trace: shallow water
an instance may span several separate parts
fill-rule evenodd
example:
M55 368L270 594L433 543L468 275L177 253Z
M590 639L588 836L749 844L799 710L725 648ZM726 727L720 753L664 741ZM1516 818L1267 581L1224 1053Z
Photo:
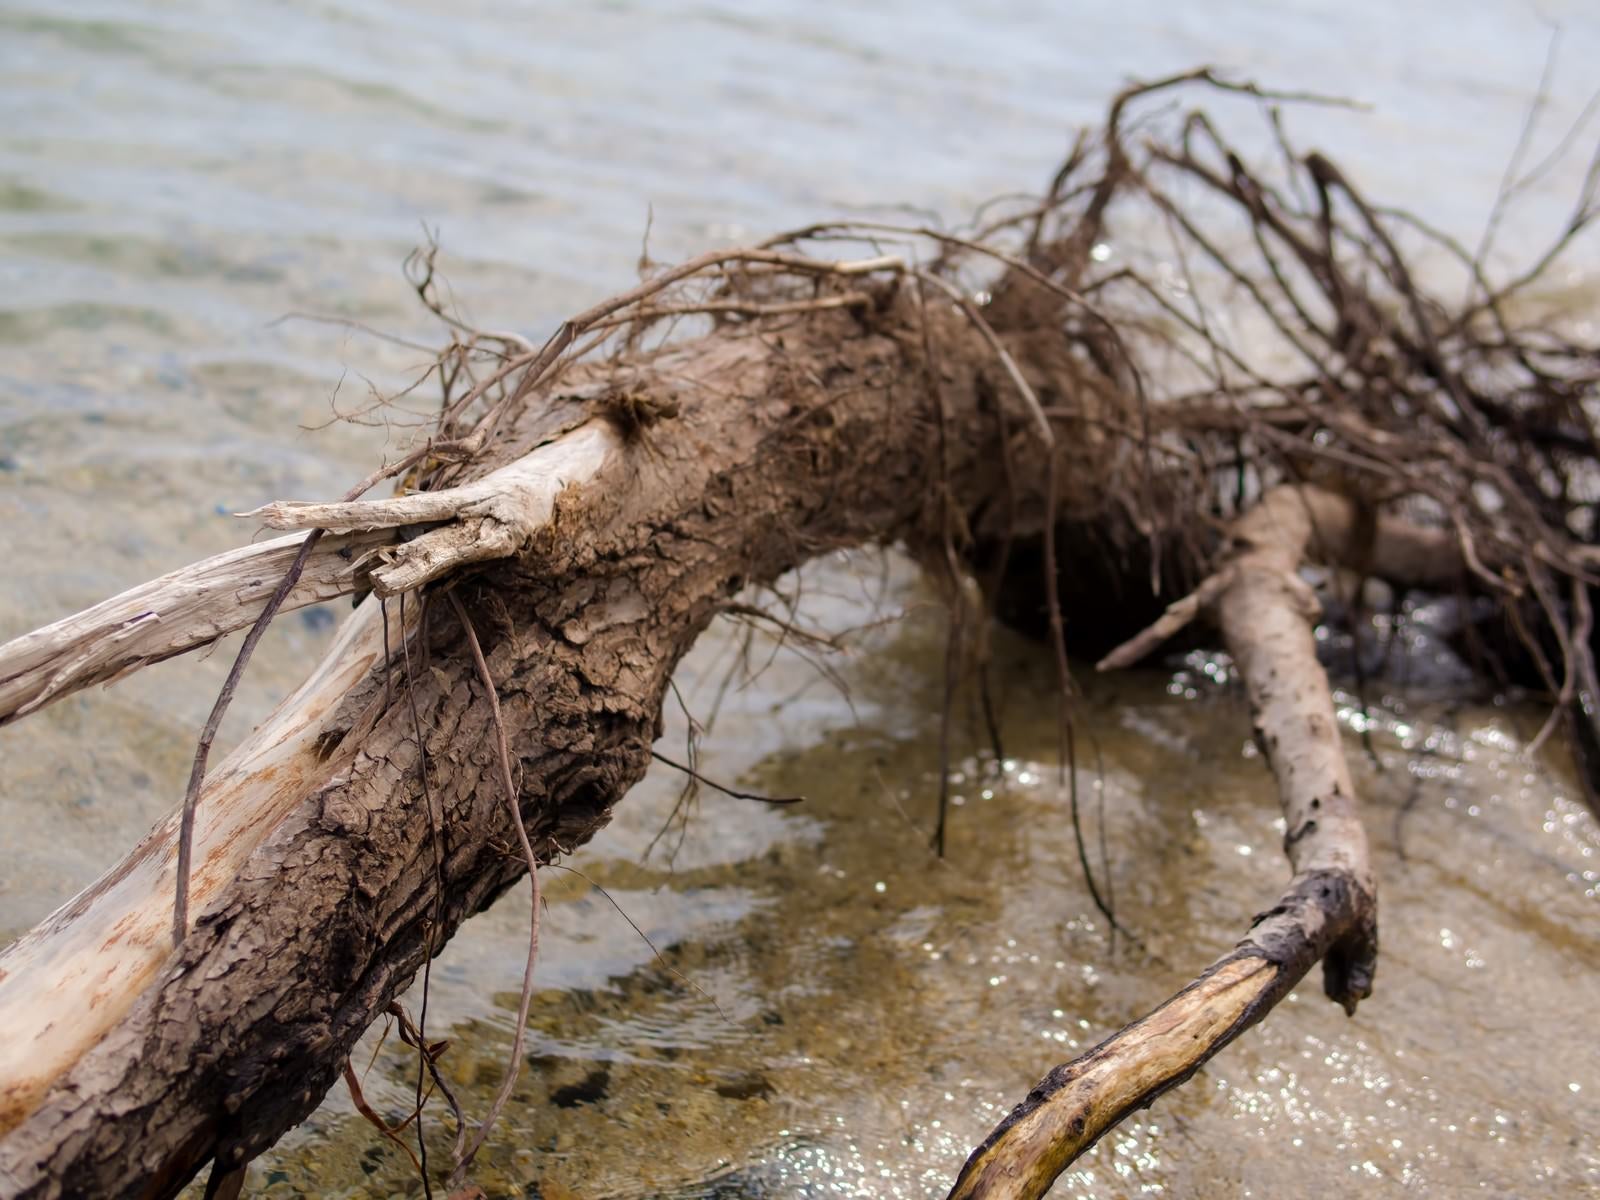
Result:
M1057 782L1048 671L1034 647L1005 637L999 647L1006 760L975 752L978 730L958 719L950 855L942 864L927 850L937 763L939 615L927 608L861 642L844 670L858 721L806 664L780 653L754 687L722 705L703 768L714 776L808 799L781 811L706 794L680 843L669 825L678 781L653 775L576 865L583 876L545 872L550 903L523 1081L478 1179L495 1195L715 1197L940 1196L967 1152L1041 1074L1149 1008L1226 947L1283 883L1282 822L1224 658L1195 654L1174 674L1093 680L1081 710L1083 816L1091 861L1143 950L1111 937L1082 884L1065 793ZM1339 697L1383 883L1383 956L1377 993L1350 1021L1310 983L1189 1085L1109 1137L1056 1187L1061 1196L1284 1196L1308 1186L1502 1195L1576 1195L1600 1185L1600 1049L1582 1026L1600 965L1600 833L1559 770L1520 754L1538 713L1416 692L1411 699ZM450 946L435 965L429 1021L452 1036L448 1077L478 1112L498 1087L519 987L526 897L517 893ZM404 1193L412 1168L335 1096L252 1175L267 1195ZM392 1116L407 1110L415 1063L390 1042L367 1074L367 1095ZM728 664L703 646L679 676L690 708L704 718ZM1454 692L1422 647L1408 669ZM1366 726L1379 767L1354 735Z
M655 258L875 204L909 202L955 221L992 194L1038 187L1068 139L1124 80L1213 61L1276 82L1371 100L1373 114L1301 110L1291 126L1350 165L1372 194L1409 204L1471 241L1487 210L1541 69L1547 16L1567 25L1548 121L1552 135L1578 114L1600 47L1600 24L1587 3L1372 6L1135 3L1069 19L1047 4L990 5L984 16L922 6L431 3L398 5L0 4L0 546L0 638L250 536L229 514L279 497L333 495L368 469L387 439L382 426L321 423L403 377L416 353L280 315L316 309L433 343L398 269L425 224L438 229L455 293L477 322L532 334L631 279L649 213ZM1097 682L1082 717L1104 763L1083 778L1121 914L1155 957L1110 941L1085 892L1056 774L1049 690L1028 648L1003 642L1007 770L963 760L947 864L925 851L937 758L938 626L902 565L852 558L807 572L805 614L835 630L909 605L911 624L863 637L845 672L851 701L786 653L724 704L703 760L709 774L809 797L782 812L706 794L693 821L646 850L672 812L679 781L654 772L568 874L547 872L551 905L525 1080L484 1165L502 1195L938 1195L969 1146L1047 1067L1142 1011L1231 941L1284 876L1269 780L1246 750L1244 713L1200 660L1178 678L1154 672ZM1571 1194L1599 1185L1600 1061L1586 1026L1595 995L1597 834L1558 765L1518 754L1538 715L1451 700L1450 687L1392 697L1374 736L1382 773L1356 750L1385 894L1380 993L1350 1022L1309 987L1176 1095L1109 1139L1056 1194L1292 1195L1307 1181L1442 1193ZM97 875L174 802L229 651L74 698L0 734L0 939L21 931ZM516 1002L526 901L519 893L465 929L435 966L428 1027L454 1041L445 1065L477 1113L494 1092ZM404 1195L410 1168L336 1095L250 1177L267 1194ZM231 741L266 713L326 643L336 611L313 609L274 628L223 731ZM1529 254L1566 210L1577 162L1505 227L1506 254ZM681 683L702 720L711 707L738 631L720 631L698 650ZM391 1115L405 1107L405 1064L387 1048L366 1079L369 1096ZM601 886L661 951L660 959L595 886ZM1555 285L1587 287L1581 258Z

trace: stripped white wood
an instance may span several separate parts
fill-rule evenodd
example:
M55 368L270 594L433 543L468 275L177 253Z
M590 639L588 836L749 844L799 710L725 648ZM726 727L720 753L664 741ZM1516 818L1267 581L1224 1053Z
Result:
M170 956L179 815L176 811L156 826L122 862L0 954L0 1096L0 1129L30 1109L47 1088L123 1016ZM190 903L197 915L230 884L249 855L328 772L317 743L341 700L382 657L383 631L379 603L370 597L344 625L327 655L311 677L208 776L198 803ZM393 647L406 635L391 604L389 638ZM419 606L411 606L407 622L414 626Z
M330 504L279 502L247 514L277 528L326 530L280 611L288 611L370 587L383 597L414 589L461 566L516 554L552 519L556 499L567 486L591 481L622 446L614 424L602 419L587 423L481 479L456 488L380 500ZM127 591L87 610L0 645L0 726L89 685L108 683L142 667L203 646L253 623L293 560L305 535L297 533L202 560ZM395 528L434 525L411 542L394 543Z
M48 1087L127 1012L170 956L178 813L160 823L124 860L0 955L0 1131L22 1119ZM322 539L307 566L305 587L313 600L349 590L360 568L339 552L363 544L371 557L393 528L421 522L447 522L394 550L392 559L371 572L376 592L380 570L393 590L404 590L461 565L515 553L551 521L558 496L569 486L591 482L623 445L612 423L598 419L574 430L475 483L436 493L343 505L275 505L250 516L271 516L273 523L354 530ZM329 774L322 737L339 703L382 658L383 625L377 598L368 598L343 628L315 673L207 777L199 799L190 890L192 911L203 914L277 825ZM151 644L166 646L163 658L252 621L304 537L297 534L189 567L0 648L0 680L32 672L33 690L17 692L35 705L66 689L152 661ZM397 649L412 629L400 627L392 604L388 642ZM408 623L413 625L420 606L409 607Z
M296 556L304 536L298 534L233 550L195 563L135 587L86 610L0 645L0 724L6 724L87 686L110 682L145 665L196 649L254 622ZM322 539L311 555L298 582L281 608L289 611L355 591L360 573L356 561L393 537L388 533L366 533Z
M370 573L374 590L383 597L410 590L468 564L512 556L552 519L556 498L567 486L591 481L621 447L621 437L611 421L596 418L502 468L463 486L384 499L334 503L280 501L242 515L281 529L323 529L334 533L446 523L410 541L384 550Z

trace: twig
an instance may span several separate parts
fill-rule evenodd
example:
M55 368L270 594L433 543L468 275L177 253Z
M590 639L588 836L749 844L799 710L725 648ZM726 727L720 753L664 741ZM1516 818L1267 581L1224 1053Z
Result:
M321 530L312 530L305 538L295 558L247 634L208 716L196 749L182 807L178 844L172 934L174 950L182 946L188 931L188 899L194 829L199 796L212 743L248 662L267 627L298 579L322 534Z
M511 1049L501 1087L466 1150L459 1158L449 1180L452 1190L461 1185L472 1162L509 1099L519 1075L539 942L541 895L537 861L522 815L510 762L510 750L501 714L497 690L469 616L455 591L446 593L460 622L481 681L485 689L495 733L502 786L529 872L531 899L531 919L528 949Z
M675 761L657 751L651 750L652 757L667 766L684 773L696 782L732 798L781 806L803 803L806 797L798 796L773 797L759 793L743 791L727 787L708 778L694 768Z
M350 1063L346 1061L342 1074L352 1101L358 1113L377 1129L384 1138L400 1148L405 1153L420 1176L426 1180L426 1168L417 1155L400 1137L397 1127L390 1126L370 1105L366 1099L358 1079ZM420 1113L420 1103L416 1112Z
M559 863L548 863L545 868L559 870L576 876L597 890L601 895L629 925L650 950L657 964L668 973L705 999L724 1022L732 1026L737 1024L711 993L669 963L655 943L623 908L610 891L579 869Z
M426 1025L431 986L431 963L435 954L434 935L439 923L444 893L442 865L442 818L436 807L429 773L427 748L416 699L409 640L405 636L405 615L406 593L399 595L399 611L406 680L407 700L418 757L419 776L430 825L430 840L433 850L434 888L432 916L426 932L422 995L419 1011L417 1034L419 1059L415 1090L418 1150L425 1198L431 1200L431 1183L427 1170L427 1149L424 1135L423 1108L424 1069L431 1066L426 1048ZM387 624L387 603L379 609L385 624L385 686L387 695L389 683ZM425 602L419 621L419 643L426 646L428 609ZM458 1158L465 1128L457 1111L456 1153Z

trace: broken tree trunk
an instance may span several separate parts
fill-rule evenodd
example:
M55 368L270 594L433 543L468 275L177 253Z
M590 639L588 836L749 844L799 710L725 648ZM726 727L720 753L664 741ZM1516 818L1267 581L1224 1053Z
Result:
M462 920L485 907L526 869L493 781L488 705L448 606L388 603L388 660L378 597L365 600L311 681L211 775L200 809L193 929L176 954L169 943L176 821L164 823L120 866L0 957L0 1020L6 1024L0 1177L7 1195L169 1195L213 1155L221 1165L244 1162L309 1113L341 1071L350 1047ZM988 346L962 317L938 316L944 415L928 397L921 337L897 293L875 331L852 317L823 313L778 335L759 329L691 342L635 368L611 369L600 394L646 399L676 415L628 435L589 403L560 401L502 439L501 455L536 460L581 439L594 443L582 469L537 478L565 486L519 556L455 584L483 640L520 770L522 812L539 857L547 861L589 839L647 766L671 670L699 632L735 594L833 547L929 535L930 499L946 488L965 512L1001 495L1003 459L1038 476L1040 452L1023 420L981 400L1003 394ZM328 513L285 508L282 517L386 525L393 510L358 505ZM428 757L425 797L410 702L415 698ZM942 421L947 482L932 451ZM381 587L385 565L351 580Z

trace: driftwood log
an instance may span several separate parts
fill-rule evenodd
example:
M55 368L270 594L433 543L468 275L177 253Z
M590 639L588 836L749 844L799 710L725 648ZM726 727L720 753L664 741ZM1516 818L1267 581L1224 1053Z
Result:
M340 1074L351 1045L419 971L425 953L526 871L497 789L487 702L449 606L429 606L425 637L415 632L421 603L388 601L390 660L383 659L383 613L377 596L365 600L312 680L213 773L201 802L192 903L198 919L178 953L170 947L176 820L165 823L109 875L0 958L0 1016L11 1028L0 1062L7 1132L0 1144L0 1180L17 1196L169 1193L209 1158L242 1163L308 1114ZM518 765L524 818L539 856L547 861L589 839L648 765L672 668L697 635L738 592L831 548L922 535L939 481L918 333L873 333L850 315L826 315L772 338L760 330L688 344L611 385L677 412L631 437L581 403L555 404L501 442L541 456L580 440L599 450L570 472L548 518L517 557L455 585L485 645ZM990 353L972 328L949 316L943 322L949 488L966 509L1003 491L995 412L977 403ZM1042 472L1034 436L1016 419L1010 456L1018 468ZM419 709L440 843L434 842L410 703ZM409 638L413 672L406 677L400 648Z
M306 683L207 776L197 801L186 919L173 931L181 827L176 813L104 877L0 955L0 1192L7 1196L171 1196L211 1160L217 1195L237 1187L239 1167L307 1115L344 1070L352 1047L457 928L527 872L519 823L538 862L551 862L592 836L649 763L673 669L699 633L741 593L836 547L899 542L951 584L971 573L996 609L1050 637L1069 704L1065 609L1107 645L1149 626L1109 663L1131 662L1198 615L1211 619L1237 659L1287 819L1291 883L1237 947L1157 1011L1047 1078L967 1162L954 1196L1034 1196L1123 1115L1182 1081L1322 960L1329 996L1350 1008L1370 990L1376 949L1376 890L1297 568L1310 559L1411 584L1455 583L1500 598L1549 693L1572 715L1591 684L1591 508L1571 476L1600 462L1587 416L1594 348L1513 325L1488 285L1459 313L1419 292L1385 223L1326 159L1287 157L1298 192L1270 187L1196 113L1134 153L1121 130L1127 105L1148 92L1195 81L1254 93L1198 73L1118 97L1103 133L1082 139L1044 198L967 235L864 224L819 227L669 268L565 323L540 347L512 335L458 334L433 368L444 391L437 426L406 458L355 488L400 475L394 499L269 506L252 517L296 534L186 568L0 648L0 723L256 622L294 560L305 560L284 608L345 594L366 595ZM1203 281L1220 279L1278 334L1275 353L1258 362L1210 330ZM1102 266L1106 238L1156 228L1177 241L1190 307L1137 263ZM1166 187L1176 177L1253 235L1261 260L1248 272ZM418 296L442 316L431 251L417 259ZM844 237L866 247L856 259L807 252ZM1587 197L1563 243L1594 215Z

